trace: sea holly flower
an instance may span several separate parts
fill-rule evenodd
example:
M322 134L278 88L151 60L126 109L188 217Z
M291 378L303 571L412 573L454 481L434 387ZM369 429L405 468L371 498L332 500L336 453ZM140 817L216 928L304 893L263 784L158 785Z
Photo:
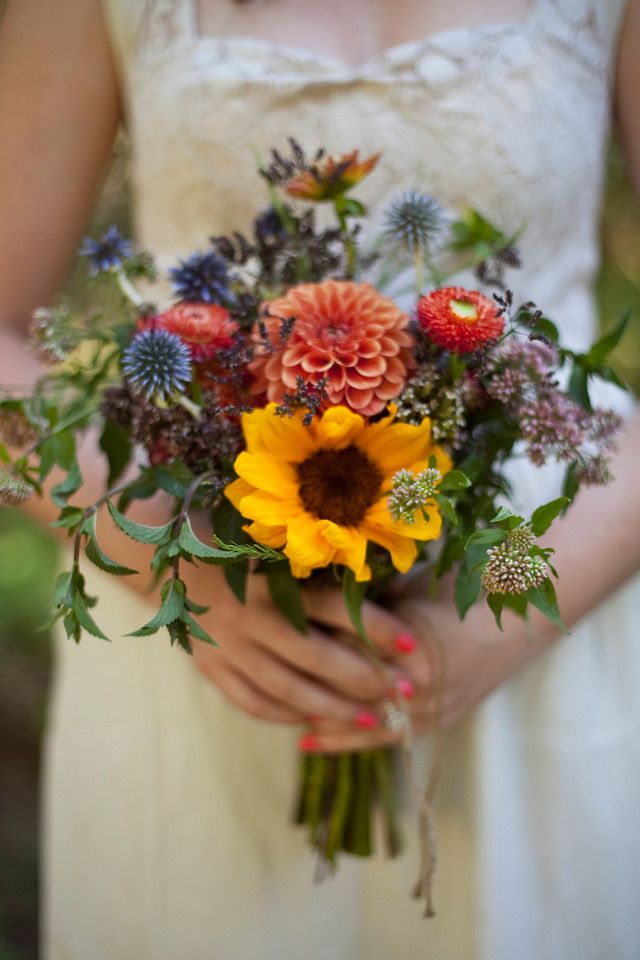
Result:
M495 340L503 333L504 321L495 302L489 299L479 292L456 287L446 287L435 290L420 298L417 306L418 322L425 335L436 344L455 353L461 354L473 352L490 341Z
M150 399L164 400L172 394L184 390L185 385L191 380L192 367L190 350L176 334L160 329L148 329L137 334L123 354L122 367L126 379L135 389L145 394Z
M444 209L437 200L428 194L424 194L417 190L410 190L403 193L391 203L386 212L386 235L401 244L410 252L430 250L437 240L443 228L445 216Z
M173 284L175 294L182 300L192 303L211 303L218 304L231 302L234 298L230 288L230 280L227 263L221 256L211 251L206 253L197 252L185 260L180 260L177 267L169 269L169 276Z
M249 524L245 528L255 541L276 548L283 548L295 577L307 578L313 570L335 563L349 567L360 582L371 579L371 571L365 559L369 541L389 551L393 565L401 572L408 571L417 558L416 542L437 539L443 522L436 504L428 503L428 513L410 523L394 520L388 507L388 496L395 474L404 467L417 474L428 468L432 456L441 475L450 470L451 462L442 449L432 443L429 420L416 427L394 422L393 413L373 424L343 406L332 407L306 427L300 413L288 418L278 416L274 403L243 415L242 424L247 448L234 461L238 478L224 492Z
M91 275L95 276L101 272L115 271L121 268L124 261L133 254L133 246L131 242L124 238L116 226L112 225L98 241L89 237L84 239L78 254L89 259L89 268Z
M254 389L257 394L266 393L268 400L281 404L286 395L297 390L300 377L306 383L324 382L327 399L325 406L343 404L367 417L382 412L390 401L400 394L415 363L412 349L414 341L409 329L409 319L392 300L382 296L369 284L329 280L318 284L304 284L290 289L285 297L263 304L261 324L254 328L256 356L251 368L256 379ZM282 324L292 320L285 339L282 335Z
M297 171L285 185L286 192L289 196L304 200L319 201L331 200L346 193L368 175L378 163L381 154L376 153L360 161L358 149L350 153L336 157L325 155L307 168Z
M139 322L142 329L155 327L176 334L189 347L194 364L203 364L214 360L218 351L231 348L235 335L239 330L239 326L225 307L215 304L183 302L171 307L158 316L147 318Z

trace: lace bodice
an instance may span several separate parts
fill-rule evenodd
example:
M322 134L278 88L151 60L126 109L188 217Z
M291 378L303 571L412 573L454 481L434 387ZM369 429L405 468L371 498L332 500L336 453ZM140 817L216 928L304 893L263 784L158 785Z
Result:
M591 287L598 260L597 236L609 115L611 65L623 0L534 0L524 21L450 30L392 47L356 69L300 48L238 36L208 37L198 35L194 0L107 1L106 8L121 68L131 145L139 238L159 254L161 263L204 246L211 234L246 225L265 201L264 184L254 173L256 153L265 157L272 146L282 146L291 134L309 149L383 151L383 161L359 193L375 212L402 188L421 186L451 206L473 204L509 233L525 227L521 243L524 265L512 282L554 316L569 343L579 347L591 337L594 316Z

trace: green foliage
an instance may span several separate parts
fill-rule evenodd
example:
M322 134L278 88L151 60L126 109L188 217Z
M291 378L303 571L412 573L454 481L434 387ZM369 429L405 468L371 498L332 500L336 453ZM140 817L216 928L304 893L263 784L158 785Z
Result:
M304 634L308 632L308 623L303 604L299 580L293 577L288 560L266 565L265 572L271 597L277 607L284 616L299 632Z
M342 581L344 601L351 621L358 635L369 647L373 649L373 643L368 635L362 619L362 607L367 591L367 583L356 581L355 575L349 568L345 568Z

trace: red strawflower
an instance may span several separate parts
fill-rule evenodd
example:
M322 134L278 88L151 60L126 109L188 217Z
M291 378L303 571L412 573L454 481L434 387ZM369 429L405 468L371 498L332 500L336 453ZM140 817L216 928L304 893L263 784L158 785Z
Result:
M389 402L400 394L411 370L415 367L412 336L408 329L408 318L393 301L383 296L367 283L329 280L322 283L303 284L289 290L285 297L262 304L262 313L269 346L263 344L257 324L253 334L257 356L250 366L256 379L253 388L254 394L266 394L268 401L281 402L286 393L295 394L299 378L310 385L326 380L327 406L344 405L364 416L372 416L383 410ZM290 333L283 341L282 328L285 320L294 320Z
M422 330L433 342L446 349L459 354L472 352L491 340L497 339L503 331L504 321L495 302L489 299L479 292L456 287L445 287L434 291L420 298L417 307L418 320Z

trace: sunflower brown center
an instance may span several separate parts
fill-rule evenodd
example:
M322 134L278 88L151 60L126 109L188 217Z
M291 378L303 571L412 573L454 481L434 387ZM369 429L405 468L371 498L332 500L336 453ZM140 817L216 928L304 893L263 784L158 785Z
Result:
M319 450L297 466L300 498L305 509L318 519L326 519L343 526L356 526L361 522L369 508L379 496L383 480L383 473L358 447L352 445L342 450Z

